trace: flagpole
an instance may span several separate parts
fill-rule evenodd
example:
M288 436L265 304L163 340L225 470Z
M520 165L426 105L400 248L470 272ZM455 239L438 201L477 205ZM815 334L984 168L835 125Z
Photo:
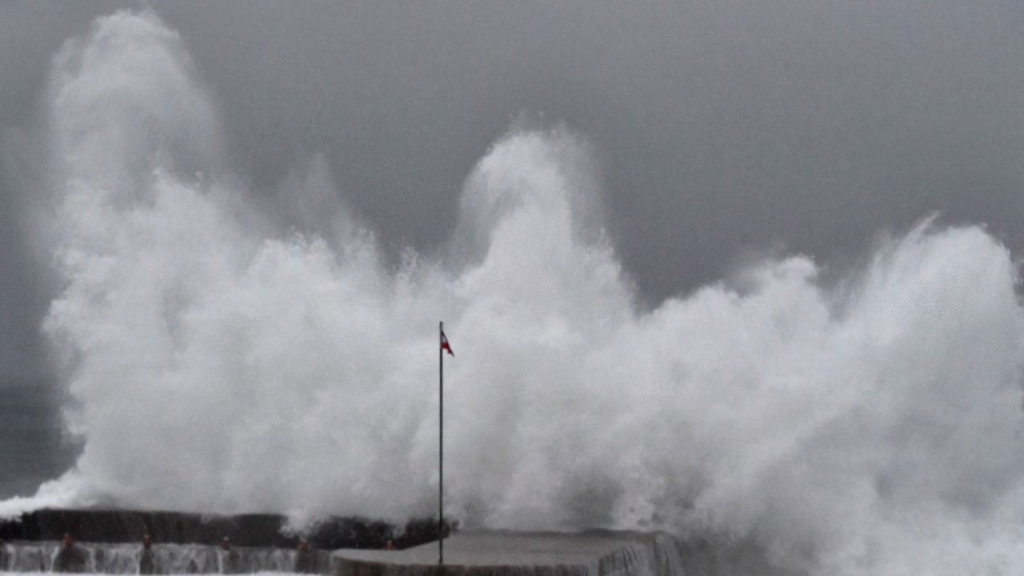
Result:
M444 348L440 345L443 341L443 322L439 322L439 344L438 348L439 354L439 513L438 534L439 556L439 565L444 565L444 557L443 542L444 538L443 501L443 388L443 360Z

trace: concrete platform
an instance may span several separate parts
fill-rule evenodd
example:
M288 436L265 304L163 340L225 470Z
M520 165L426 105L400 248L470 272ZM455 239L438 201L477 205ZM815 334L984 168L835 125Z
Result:
M333 554L332 561L336 576L434 576L449 575L482 576L668 576L681 574L679 558L681 549L675 540L663 534L648 534L625 532L592 532L575 534L482 531L457 534L445 540L445 567L438 566L437 542L399 551L341 549Z

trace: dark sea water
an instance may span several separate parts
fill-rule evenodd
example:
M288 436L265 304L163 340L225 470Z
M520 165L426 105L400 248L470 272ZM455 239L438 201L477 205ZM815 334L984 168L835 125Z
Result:
M54 387L41 380L21 380L9 379L0 381L0 477L0 499L33 494L40 483L53 478L64 472L72 462L77 450L74 444L66 440L62 431L59 406L51 391Z

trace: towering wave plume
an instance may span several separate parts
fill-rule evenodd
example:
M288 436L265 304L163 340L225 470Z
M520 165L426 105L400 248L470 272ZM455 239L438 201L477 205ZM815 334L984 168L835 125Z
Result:
M65 362L68 390L67 425L85 446L75 467L30 498L0 503L5 514L36 506L110 502L123 506L230 512L278 511L301 520L332 513L400 519L430 512L436 488L436 320L443 317L459 357L448 364L449 512L472 526L532 529L618 528L667 530L753 542L771 563L790 571L818 574L945 574L1017 572L1024 568L1024 460L1020 386L1024 319L1015 291L1018 271L1008 251L980 227L945 228L926 222L905 236L881 242L870 261L835 285L821 282L816 263L802 255L766 260L723 282L642 310L600 223L599 180L586 144L566 129L514 130L494 144L466 180L459 225L444 258L410 255L396 271L383 265L373 235L340 203L323 163L313 160L284 185L316 217L284 234L254 208L223 164L215 106L197 81L180 39L151 13L121 13L98 20L86 38L68 43L57 60L52 94L51 139L59 184L57 262L67 286L52 306L44 326Z

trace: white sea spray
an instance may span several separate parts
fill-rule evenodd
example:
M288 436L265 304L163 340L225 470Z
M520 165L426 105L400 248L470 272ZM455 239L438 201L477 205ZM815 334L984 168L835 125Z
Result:
M446 484L449 513L469 526L530 529L665 529L681 534L722 534L756 543L775 565L816 574L1013 574L1024 568L1024 458L1020 384L1024 334L1014 258L980 226L944 227L929 222L879 245L869 262L826 285L814 260L798 255L762 260L730 279L643 309L601 225L598 178L586 143L568 129L512 130L493 145L466 180L459 224L444 255L435 258L410 252L398 270L387 267L372 232L344 205L322 161L311 161L284 184L302 226L281 234L229 173L215 105L198 80L180 38L150 12L121 12L98 20L86 37L68 43L56 60L51 98L50 139L58 191L53 220L58 270L67 284L47 315L45 329L65 363L68 428L85 443L74 469L41 487L37 496L0 502L0 515L42 507L114 502L121 506L226 512L277 511L305 521L332 513L402 519L431 513L436 502L437 321L442 319L457 356L446 364Z

